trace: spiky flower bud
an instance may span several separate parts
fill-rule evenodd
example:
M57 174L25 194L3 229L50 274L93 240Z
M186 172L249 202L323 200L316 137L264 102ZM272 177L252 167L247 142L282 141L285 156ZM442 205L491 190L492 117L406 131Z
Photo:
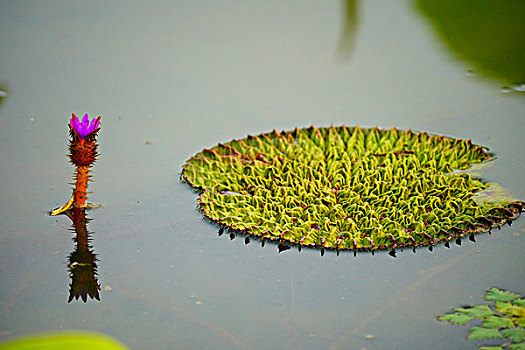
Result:
M69 147L70 153L70 159L72 163L78 167L81 166L91 166L94 162L97 156L97 146L96 139L99 129L101 115L93 119L90 124L87 112L80 123L75 114L73 114L69 124L71 138Z
M89 121L88 113L86 113L81 122L73 112L70 122L70 126L77 134L80 138L84 139L90 134L95 131L99 128L101 116L99 116L95 119L90 122Z

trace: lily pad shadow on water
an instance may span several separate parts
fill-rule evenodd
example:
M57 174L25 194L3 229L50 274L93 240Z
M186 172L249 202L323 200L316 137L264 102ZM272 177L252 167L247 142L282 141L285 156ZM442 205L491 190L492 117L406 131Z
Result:
M451 1L427 0L423 1L419 0L415 2L417 10L427 18L439 37L456 56L470 65L475 71L508 84L521 86L525 81L525 1L478 1L474 2L465 0Z

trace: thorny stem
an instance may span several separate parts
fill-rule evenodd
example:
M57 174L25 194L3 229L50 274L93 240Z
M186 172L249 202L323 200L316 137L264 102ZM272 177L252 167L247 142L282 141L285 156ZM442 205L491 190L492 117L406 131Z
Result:
M50 212L50 215L53 216L59 215L68 211L74 208L77 209L90 209L95 207L91 204L86 202L87 196L87 188L89 177L89 166L77 166L76 176L75 187L72 195L68 202L62 206Z
M87 187L89 175L89 166L78 166L76 174L76 183L75 188L73 192L73 198L74 196L73 205L74 207L79 209L86 208Z

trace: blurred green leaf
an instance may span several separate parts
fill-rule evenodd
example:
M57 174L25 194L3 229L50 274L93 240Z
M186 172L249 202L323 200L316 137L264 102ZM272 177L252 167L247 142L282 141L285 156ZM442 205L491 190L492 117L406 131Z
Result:
M511 301L519 297L519 295L515 293L510 291L506 291L495 288L491 288L483 298L487 301L497 301L504 302Z
M66 332L54 332L25 336L9 341L0 344L0 350L85 350L126 350L126 347L110 337L106 335L92 332L76 331L68 331Z
M496 329L479 327L475 326L471 328L470 333L467 339L494 339L503 338L502 334Z
M510 329L505 329L501 330L501 334L502 334L507 338L514 342L521 342L525 341L525 329L521 328L508 328Z
M482 346L478 349L481 350L501 350L504 348L501 346Z
M453 309L457 312L462 313L473 318L483 318L494 314L494 313L490 308L488 305L473 305L475 306L471 306L463 308L459 308Z
M473 318L470 317L462 313L459 313L455 312L457 313L448 314L438 317L439 322L440 321L447 321L453 324L458 324L463 325L465 324Z
M514 304L510 302L496 302L495 305L497 311L507 316L508 317L512 317L512 321L521 327L525 326L525 307L521 306L524 304L522 302L520 303L515 302Z
M516 318L525 317L525 308L514 305L508 306L510 307L505 308L503 313L508 316L516 317L518 317Z
M515 326L513 322L509 319L504 317L494 316L487 316L489 317L485 318L482 324L482 327L489 328L501 329L502 328L511 328Z
M456 324L464 324L471 320L482 320L481 326L473 326L467 339L504 339L508 341L500 345L481 346L480 349L490 350L491 349L504 349L525 350L525 311L524 302L520 295L516 293L495 288L491 288L485 295L485 300L493 302L495 307L492 310L488 304L476 305L460 308L455 308L453 313L438 317L438 320L445 321Z
M517 344L513 344L509 345L509 349L512 350L525 350L525 342Z
M508 302L495 302L495 307L498 312L503 313L507 313L509 309L513 308L514 307L512 303Z
M447 314L443 316L438 317L439 322L440 321L447 321L453 324L458 324L463 325L465 324L473 318L470 317L462 313L453 313L451 314Z

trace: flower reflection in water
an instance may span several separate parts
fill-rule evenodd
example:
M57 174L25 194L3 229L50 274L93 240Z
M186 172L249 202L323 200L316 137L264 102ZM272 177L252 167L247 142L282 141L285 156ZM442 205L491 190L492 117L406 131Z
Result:
M92 299L100 300L99 292L100 288L97 278L97 263L96 254L94 253L90 244L91 238L91 233L87 229L87 222L90 220L86 218L85 210L77 208L72 208L65 213L73 221L72 229L75 233L74 241L76 245L75 250L69 255L69 269L71 280L68 302L80 298L86 303L88 296Z

